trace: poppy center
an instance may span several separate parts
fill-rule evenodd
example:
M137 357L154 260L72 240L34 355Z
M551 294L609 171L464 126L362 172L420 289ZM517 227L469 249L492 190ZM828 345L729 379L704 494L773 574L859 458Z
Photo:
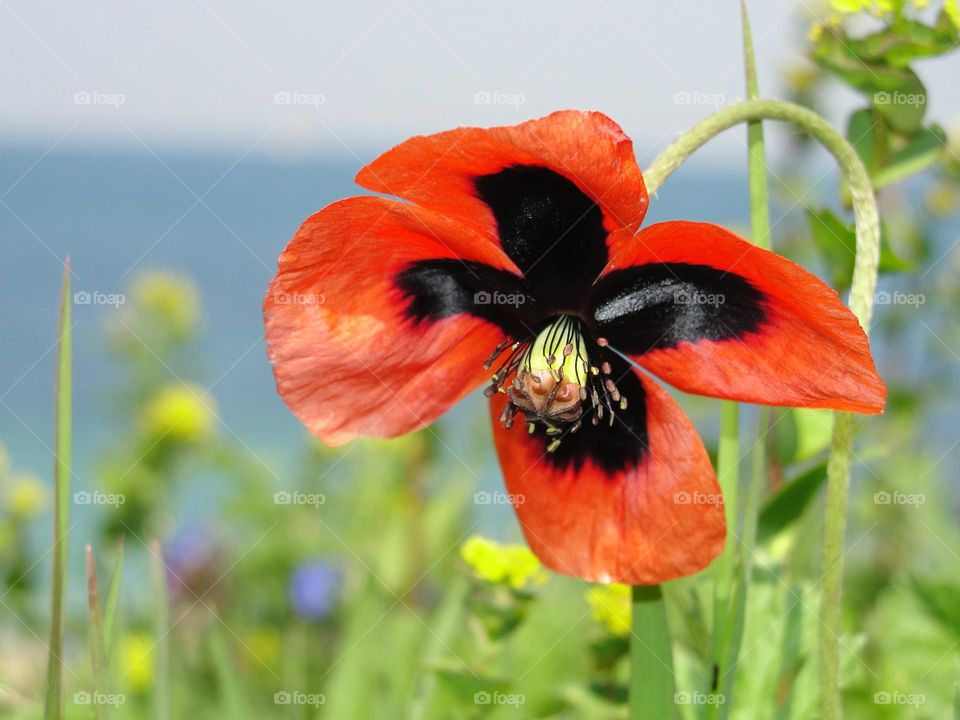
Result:
M499 366L484 394L489 398L498 392L506 394L509 400L500 418L505 428L511 428L518 413L523 413L530 433L535 432L537 424L545 426L547 435L553 437L546 450L552 453L559 446L564 435L578 431L586 418L596 425L606 418L609 426L613 425L616 412L627 409L627 398L620 393L611 374L611 364L602 357L608 344L604 338L593 338L586 330L581 320L574 315L561 315L540 331L532 340L518 341L507 339L498 345L484 366L490 369L498 358L509 349L509 353Z

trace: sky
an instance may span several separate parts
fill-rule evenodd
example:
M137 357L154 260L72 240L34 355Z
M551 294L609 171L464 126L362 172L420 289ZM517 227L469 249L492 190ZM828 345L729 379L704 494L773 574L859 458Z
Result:
M228 0L101 1L78 3L0 0L0 55L5 71L0 78L0 140L45 148L53 146L129 147L157 153L174 148L242 157L251 152L293 162L317 152L339 152L363 160L408 136L463 125L510 124L562 108L600 109L617 120L634 139L641 162L648 161L678 133L719 106L742 97L739 3L734 0L643 2L618 0L447 2L421 0L269 3ZM782 71L800 58L809 17L818 0L753 0L750 7L764 94L778 95ZM932 92L931 117L960 122L960 98L954 91L955 60L920 66ZM712 143L701 156L705 162L722 163L743 158L743 133L733 133ZM855 97L836 95L830 109L839 118Z

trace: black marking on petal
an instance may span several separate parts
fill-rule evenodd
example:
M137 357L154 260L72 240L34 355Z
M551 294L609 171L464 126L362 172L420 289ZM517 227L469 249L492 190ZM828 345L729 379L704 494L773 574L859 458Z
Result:
M522 278L480 262L447 258L416 261L409 264L395 276L394 283L406 300L405 315L417 324L436 321L459 314L469 314L497 325L506 334L517 338L526 337L540 318L539 305L529 292Z
M606 266L608 254L602 210L575 183L547 167L523 165L516 165L475 179L475 187L479 197L493 212L501 245L527 279L533 292L552 310L579 309L586 291Z
M740 338L761 328L766 318L765 296L746 279L736 273L704 265L681 263L654 263L616 270L603 277L595 286L590 303L596 331L620 351L633 355L641 355L652 350L676 347L680 342L719 341Z
M646 394L639 378L628 362L612 352L604 352L604 360L611 364L611 375L622 397L630 398L626 409L616 408L612 425L607 415L596 425L586 418L573 433L571 425L560 426L563 432L553 450L548 452L548 447L558 438L547 434L545 426L537 423L532 438L542 444L543 462L560 471L571 469L578 471L589 462L611 478L632 467L636 467L646 459L649 449L647 423ZM600 349L596 345L589 350L593 358Z

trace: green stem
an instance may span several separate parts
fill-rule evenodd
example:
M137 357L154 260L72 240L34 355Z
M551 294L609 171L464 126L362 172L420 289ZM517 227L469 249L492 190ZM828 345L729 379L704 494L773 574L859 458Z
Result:
M764 435L769 413L769 408L761 408L758 439L753 445L753 469L741 515L736 537L738 541L731 566L731 582L732 592L728 594L725 610L722 643L714 652L715 681L716 687L711 689L725 702L710 704L708 716L723 720L728 717L734 704L733 693L745 622L747 598L749 590L759 495L765 479ZM747 123L748 179L750 206L751 240L758 246L767 249L771 248L771 241L765 145L762 121L754 120ZM741 6L746 91L748 99L755 100L760 95L752 34L745 0Z
M856 252L850 301L850 307L865 332L869 327L879 259L879 220L875 198L868 174L852 146L824 119L807 108L789 102L769 100L749 100L720 110L696 125L677 139L655 159L644 175L648 189L653 194L668 176L697 149L714 136L739 123L768 119L789 122L821 143L836 159L849 189L856 223ZM835 720L842 715L839 679L839 649L843 560L853 428L852 417L841 413L836 419L829 461L822 556L823 580L819 645L819 670L821 713L822 720Z
M725 669L725 658L727 651L729 626L728 622L730 601L734 579L734 563L738 534L738 510L740 449L739 438L739 403L724 400L721 404L721 421L717 460L717 474L722 493L727 526L727 535L724 549L713 565L714 584L713 601L713 630L711 650L712 666L718 670Z
M72 428L72 341L70 277L70 261L66 259L61 291L57 351L57 364L55 406L55 451L54 474L55 499L53 527L54 539L52 555L51 616L46 694L44 714L45 720L58 720L64 716L63 697L63 629L64 599L66 591L66 567L71 476Z
M663 596L659 586L633 586L632 591L632 636L630 646L630 674L629 699L631 720L669 719L675 716L674 695L674 678L671 639Z
M412 720L422 720L430 716L430 711L437 684L436 676L445 651L456 642L457 633L462 631L464 621L463 610L466 606L470 589L470 580L465 570L456 574L436 615L431 623L433 631L424 651L420 678L414 694L409 715Z

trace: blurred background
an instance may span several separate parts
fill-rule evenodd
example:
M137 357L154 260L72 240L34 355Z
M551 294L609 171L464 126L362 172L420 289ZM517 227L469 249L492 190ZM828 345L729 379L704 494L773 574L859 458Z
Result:
M621 716L624 595L545 574L525 552L493 455L483 398L473 396L432 428L405 439L327 449L312 440L276 395L263 341L260 304L280 252L304 218L336 199L358 193L352 178L363 164L406 137L467 125L511 124L561 108L601 109L631 135L642 168L694 121L744 97L739 3L497 2L474 6L420 2L242 3L209 0L59 5L2 0L0 97L0 338L0 573L0 716L37 717L44 679L50 566L54 371L58 289L65 257L72 258L75 427L66 652L67 713L88 717L96 704L88 660L84 544L92 544L104 586L125 539L110 702L100 703L118 717L153 717L172 706L174 717L272 717ZM957 541L958 389L960 363L957 144L960 104L953 30L937 3L908 10L932 28L913 55L873 58L850 39L898 25L903 3L873 3L874 14L846 12L872 3L770 0L750 6L762 95L795 99L821 112L844 131L871 116L890 132L867 138L886 222L884 262L872 337L879 368L892 392L887 414L870 422L857 448L848 563L849 683L853 717L943 717L952 699L960 640L960 545ZM756 597L760 604L745 641L743 693L766 699L742 717L810 717L810 614L816 607L818 496L829 423L825 415L782 411L764 441L771 455ZM787 129L767 125L774 246L845 293L853 260L849 212L831 158ZM738 127L704 147L653 198L647 220L705 219L747 232L746 132ZM927 98L917 118L892 117L849 58L918 74L879 90L918 89ZM677 589L689 658L679 663L693 689L707 672L697 660L696 583ZM711 448L717 443L718 403L680 397ZM684 717L708 711L681 701ZM150 580L160 554L164 578Z

